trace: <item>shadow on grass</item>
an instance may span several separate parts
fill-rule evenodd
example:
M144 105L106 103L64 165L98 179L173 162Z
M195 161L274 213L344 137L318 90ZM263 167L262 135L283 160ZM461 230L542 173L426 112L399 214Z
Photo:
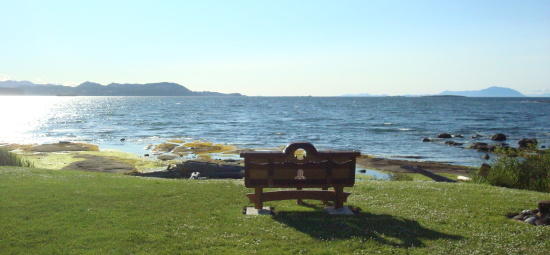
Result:
M434 240L438 239L457 240L463 239L464 237L439 232L423 227L416 221L387 214L374 214L366 212L362 212L353 216L335 216L327 215L322 209L314 212L278 212L274 219L299 231L307 234L315 238L324 240L341 239L346 239L354 237L358 237L364 239L370 239L385 245L390 245L396 247L426 247L422 240Z

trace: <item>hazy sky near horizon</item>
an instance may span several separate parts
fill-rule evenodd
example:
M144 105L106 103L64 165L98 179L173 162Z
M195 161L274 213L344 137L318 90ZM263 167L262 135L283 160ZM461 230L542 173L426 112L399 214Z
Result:
M269 1L249 0L215 1L102 1L62 1L0 0L0 80L27 80L37 83L76 85L86 81L98 82L105 85L112 82L127 83L176 82L196 91L236 92L251 96L333 96L364 93L380 95L433 94L448 90L478 90L493 86L509 87L528 95L550 93L550 0L471 0L379 1L357 0L326 1L320 0Z

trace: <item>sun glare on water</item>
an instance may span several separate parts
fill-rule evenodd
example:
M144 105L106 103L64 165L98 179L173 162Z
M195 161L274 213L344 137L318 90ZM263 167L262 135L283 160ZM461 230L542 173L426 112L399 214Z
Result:
M32 132L42 125L51 117L56 113L52 109L61 102L59 98L55 97L12 96L2 96L0 99L0 143L19 143L23 142L28 143L33 143L38 137L34 134Z

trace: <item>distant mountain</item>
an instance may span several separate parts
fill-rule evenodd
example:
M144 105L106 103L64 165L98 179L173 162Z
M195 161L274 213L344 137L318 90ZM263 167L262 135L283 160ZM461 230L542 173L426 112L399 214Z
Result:
M238 93L226 94L215 92L206 91L198 92L192 91L181 85L176 83L163 82L159 83L137 84L124 84L112 83L105 86L98 83L90 82L85 82L75 87L51 84L37 84L27 81L0 81L0 95L14 94L35 95L43 95L48 96L55 95L70 96L74 95L83 96L243 96Z
M14 88L8 88L0 87L0 95L24 95L24 91L22 89Z
M524 97L526 96L515 90L507 88L499 87L491 87L486 89L475 91L445 91L437 95L452 95L456 96L479 97Z

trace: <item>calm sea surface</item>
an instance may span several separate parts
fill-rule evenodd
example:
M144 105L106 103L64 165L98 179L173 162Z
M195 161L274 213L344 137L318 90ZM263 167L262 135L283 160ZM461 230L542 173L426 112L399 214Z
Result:
M424 137L436 137L440 133L462 134L464 138L449 139L467 145L474 142L490 142L489 137L497 132L506 134L510 145L516 147L520 138L535 138L548 148L550 139L550 103L545 103L543 98L441 98L429 97L415 98L393 97L375 98L263 97L12 97L0 97L0 143L40 143L64 141L80 141L98 144L103 149L116 149L141 154L147 145L161 143L168 139L179 138L237 145L242 148L275 148L294 141L308 141L321 149L352 149L380 157L447 162L464 165L478 165L482 163L479 152L454 146L445 145L444 140L433 142L421 142ZM476 134L484 135L479 139L471 139Z

